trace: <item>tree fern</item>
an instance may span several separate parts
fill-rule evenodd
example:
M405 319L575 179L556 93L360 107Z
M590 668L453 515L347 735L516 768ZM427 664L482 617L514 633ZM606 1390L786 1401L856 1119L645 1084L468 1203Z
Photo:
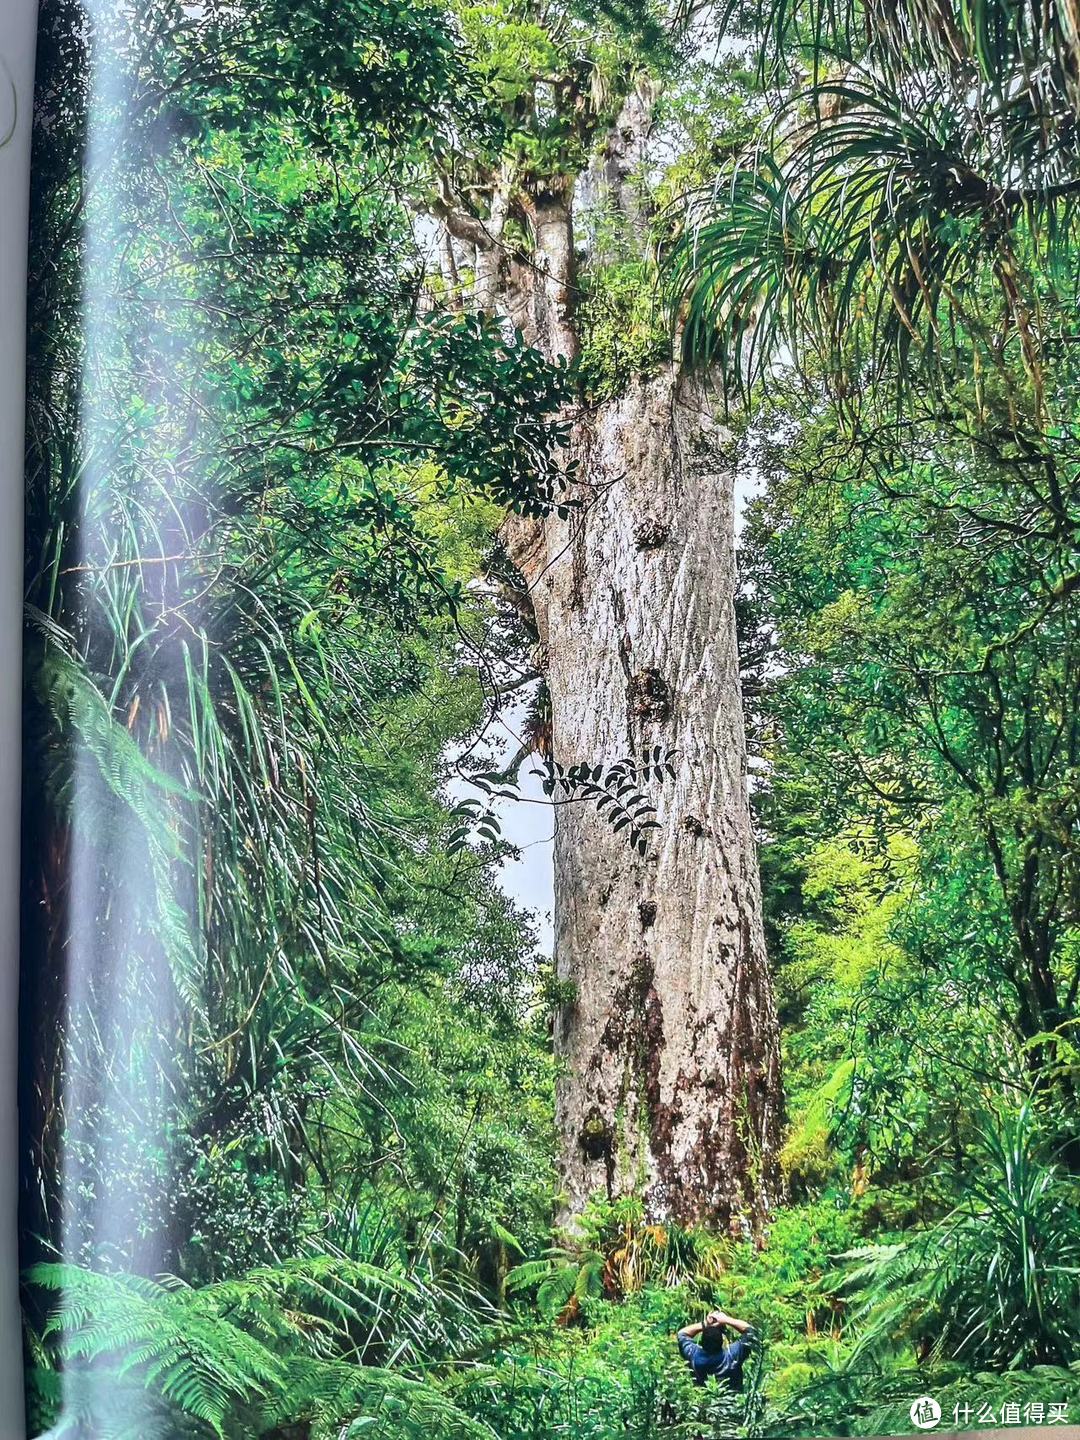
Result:
M126 1424L118 1395L136 1393L173 1415L225 1440L258 1435L286 1424L309 1422L326 1433L361 1419L371 1422L373 1435L479 1440L490 1435L486 1427L468 1418L429 1380L341 1358L355 1343L350 1337L352 1323L379 1309L386 1293L417 1301L416 1289L403 1277L332 1255L319 1255L258 1268L231 1281L194 1289L175 1280L100 1273L65 1264L38 1264L27 1274L28 1283L58 1297L43 1332L36 1402L68 1424L85 1411L104 1437L108 1427ZM59 1380L49 1346L62 1366Z
M62 1264L39 1264L29 1272L29 1282L57 1294L58 1300L43 1333L45 1339L57 1338L61 1359L78 1372L80 1362L98 1375L103 1361L116 1381L136 1377L145 1388L224 1438L229 1415L238 1403L282 1383L284 1374L281 1360L259 1340L208 1307L200 1312L181 1300L182 1288L129 1275L108 1275Z

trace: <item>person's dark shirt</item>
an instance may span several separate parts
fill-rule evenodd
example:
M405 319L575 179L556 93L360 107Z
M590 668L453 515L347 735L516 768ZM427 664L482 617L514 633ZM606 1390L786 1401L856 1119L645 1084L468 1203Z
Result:
M743 1366L757 1338L754 1329L747 1329L731 1343L713 1351L708 1351L690 1337L680 1332L677 1338L680 1351L690 1367L696 1384L704 1385L711 1376L724 1383L734 1390L741 1390Z

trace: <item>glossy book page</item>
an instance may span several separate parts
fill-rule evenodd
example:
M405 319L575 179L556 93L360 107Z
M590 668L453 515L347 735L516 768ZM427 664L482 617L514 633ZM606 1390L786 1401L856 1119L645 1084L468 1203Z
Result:
M1079 39L1071 9L1008 3L691 5L643 0L41 0L32 115L3 216L16 279L0 299L11 360L0 459L16 476L25 409L21 960L19 983L18 1247L9 1237L6 1435L35 1437L105 1440L795 1440L908 1435L1080 1436L1080 576ZM18 503L6 534L10 642L17 638ZM21 1277L22 1365L15 1330L15 1248Z
M27 226L35 32L35 6L11 2L0 12L0 351L6 368L0 390L0 671L7 679L0 691L0 1395L5 1402L0 1432L14 1440L22 1440L22 1355L18 1293L18 1254L17 995L19 964L19 819L21 710L19 677L21 660L24 369L27 285Z

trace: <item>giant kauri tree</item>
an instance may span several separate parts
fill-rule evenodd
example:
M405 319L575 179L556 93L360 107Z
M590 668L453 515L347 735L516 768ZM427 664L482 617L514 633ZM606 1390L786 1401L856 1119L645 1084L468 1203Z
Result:
M631 760L622 787L645 786L656 808L652 828L640 834L573 786L554 785L556 975L559 983L557 1122L565 1212L573 1217L593 1194L642 1193L653 1216L757 1228L776 1189L780 1094L777 1028L763 937L759 880L750 818L734 607L733 485L738 455L713 387L658 352L599 388L583 386L566 461L566 488L553 514L510 517L503 535L531 613L552 775L578 777L588 765L595 779L620 760ZM629 63L618 25L594 22L587 33L567 15L512 8L464 11L463 26L487 81L504 97L502 144L486 163L452 156L439 166L429 205L442 226L442 281L457 303L499 315L550 360L576 362L588 342L583 269L603 269L605 233L644 278L651 239L650 147L660 131L658 78ZM658 72L671 69L671 35L638 16L636 46L656 52Z

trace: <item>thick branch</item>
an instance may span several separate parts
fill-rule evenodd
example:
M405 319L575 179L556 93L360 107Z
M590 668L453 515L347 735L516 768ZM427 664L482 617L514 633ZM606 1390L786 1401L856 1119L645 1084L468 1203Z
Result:
M443 224L448 232L455 238L485 251L494 249L498 241L483 220L467 211L460 198L454 191L449 178L444 173L438 177L439 193L429 201L429 209Z

